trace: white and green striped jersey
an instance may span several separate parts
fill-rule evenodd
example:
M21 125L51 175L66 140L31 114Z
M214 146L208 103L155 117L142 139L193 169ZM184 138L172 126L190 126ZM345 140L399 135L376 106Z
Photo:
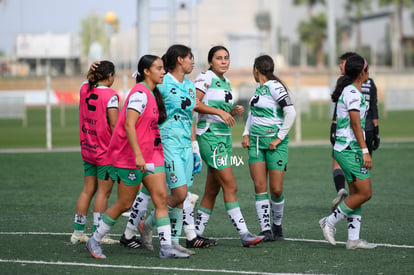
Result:
M208 70L199 74L194 82L196 88L205 94L201 102L208 106L220 109L230 113L233 107L234 101L229 80L223 76L223 80L219 77L211 70ZM200 135L209 130L218 135L231 135L231 130L220 116L211 114L198 113L198 120L196 134Z
M279 82L275 80L270 80L258 87L250 101L250 127L249 134L253 136L264 137L271 137L277 134L284 121L284 113L282 108L279 103L282 101L287 102L291 105L290 98L284 86Z
M349 146L352 149L359 148L359 145L354 134L350 121L349 111L353 110L357 110L360 114L361 128L364 129L365 127L365 117L367 112L368 106L366 102L365 98L361 92L352 84L346 86L343 91L337 102L336 117L337 126L336 131L336 141L334 146L334 150L341 152ZM364 136L365 134L363 130Z

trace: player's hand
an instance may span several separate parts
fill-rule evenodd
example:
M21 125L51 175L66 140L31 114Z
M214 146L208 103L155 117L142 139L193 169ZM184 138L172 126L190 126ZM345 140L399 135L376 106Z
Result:
M90 70L95 71L95 70L98 66L100 63L100 61L96 61L92 63L90 67Z
M230 127L234 126L236 121L235 120L232 115L228 113L225 111L221 110L220 115L220 116L224 121L228 127Z
M374 129L373 145L372 149L375 150L379 148L380 144L379 127L380 126L375 126Z
M244 107L241 105L237 105L233 108L232 113L235 115L243 115L244 111Z
M247 148L250 147L250 139L249 135L244 135L242 138L242 146L243 148Z
M336 123L332 123L331 125L330 134L330 141L333 147L335 145L336 139Z
M144 158L141 156L136 156L135 161L137 169L138 169L142 172L146 171L146 164Z
M372 161L371 157L369 153L364 153L363 156L363 164L362 166L366 168L371 169L372 167Z
M277 137L276 139L272 140L269 144L269 149L271 150L275 150L278 144L280 144L282 140L281 139Z

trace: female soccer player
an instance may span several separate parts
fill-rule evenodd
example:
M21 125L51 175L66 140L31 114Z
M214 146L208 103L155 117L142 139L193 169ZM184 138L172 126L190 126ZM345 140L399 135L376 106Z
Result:
M338 163L343 170L348 183L350 194L329 216L321 219L319 223L325 238L332 245L336 244L334 236L336 231L335 225L340 221L347 218L348 226L348 240L346 244L346 249L355 249L359 248L368 249L376 248L376 245L360 239L361 213L361 205L371 198L371 183L369 169L372 169L372 161L364 137L365 118L368 106L366 101L361 91L362 83L366 82L369 76L367 61L358 55L353 55L346 60L345 67L345 74L338 81L332 95L332 100L337 103L336 114L337 125L336 132L336 139L334 147L334 156Z
M179 245L179 238L182 232L183 218L183 202L188 196L187 188L193 184L193 173L201 173L201 160L193 126L193 110L196 100L196 91L193 83L184 77L192 72L194 65L193 55L189 47L177 44L171 46L163 57L164 65L168 72L164 77L163 83L157 86L163 98L166 108L166 121L160 125L161 140L163 144L167 183L171 193L167 197L167 202L169 209L169 214L172 230L172 243L174 247L185 253L194 254L194 252ZM136 197L125 232L125 239L120 241L126 243L128 238L132 240L137 232L139 217L149 200L145 200L145 189ZM209 240L196 236L194 224L191 207L186 214L186 224L192 228L187 243L187 247L205 247L209 245ZM143 246L152 251L152 236L153 218L151 213L147 221L143 221L139 227L141 231L141 241Z
M243 134L242 147L248 149L250 173L254 183L255 193L256 209L261 229L260 236L263 236L263 241L282 240L284 239L282 231L282 221L284 209L283 179L288 157L288 144L289 140L288 133L295 120L296 112L288 93L286 87L278 77L274 75L274 63L272 58L267 55L263 55L256 58L254 63L253 72L254 78L259 85L250 101L250 110L246 125ZM267 190L267 179L269 176L270 204ZM270 225L270 213L272 214L273 220L272 228Z
M115 76L115 67L113 63L109 61L102 61L94 68L89 70L86 81L82 84L80 91L79 116L81 154L82 154L84 169L84 187L77 201L76 212L74 222L74 231L70 240L72 244L83 243L87 242L88 238L84 233L88 210L92 199L95 193L97 193L94 203L93 216L94 231L107 207L108 199L111 193L113 182L108 175L110 164L110 160L107 156L107 151L110 141L118 116L119 108L118 103L119 99L116 91L110 88L114 82ZM107 237L102 242L109 244L118 243Z
M160 258L188 258L189 254L183 253L175 249L171 243L171 229L166 200L167 194L165 178L163 150L158 125L165 121L165 107L156 85L162 83L165 72L162 60L158 57L153 55L145 55L139 60L136 80L137 82L127 97L114 131L108 151L112 161L113 170L111 176L118 179L118 200L105 212L97 229L88 242L86 247L94 258L106 258L102 250L100 243L102 239L112 228L120 215L131 207L136 196L141 181L149 192L155 208L155 221L160 242Z
M195 109L199 114L196 132L202 158L208 167L207 176L204 194L199 206L197 215L196 226L197 235L202 236L211 214L218 194L221 188L223 190L223 194L225 206L230 219L238 232L243 246L254 245L262 241L262 237L257 236L249 232L240 209L236 194L237 188L237 184L231 167L230 158L232 154L232 145L231 128L235 123L234 115L242 115L244 111L243 106L239 105L234 106L234 101L229 80L224 75L229 68L230 62L230 58L228 50L222 46L216 46L211 48L208 54L208 60L210 67L208 70L198 75L195 81L195 85L197 90L197 98L201 101Z

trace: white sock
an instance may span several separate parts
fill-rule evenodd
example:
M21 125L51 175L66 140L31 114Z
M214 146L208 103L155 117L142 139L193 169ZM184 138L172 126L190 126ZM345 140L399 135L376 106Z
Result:
M267 199L264 200L257 200L255 204L258 217L259 224L261 228L261 231L271 230L270 223L270 207L269 200Z
M186 239L188 240L192 240L197 237L194 221L194 210L191 203L190 202L190 198L191 194L189 191L185 200L183 204L183 229L186 235Z
M102 219L103 213L97 212L93 212L93 224L95 228L95 230L98 226L101 219Z
M102 220L101 220L95 232L93 233L93 237L96 241L101 242L103 238L112 228L112 226L108 225Z
M157 231L160 243L160 246L171 245L171 228L170 224L166 225L165 225L157 227Z
M328 216L327 220L330 224L335 225L339 222L347 217L347 214L342 210L340 206L339 206Z
M241 212L240 207L236 207L227 211L228 215L231 220L232 224L233 224L240 235L247 233L248 231L245 221Z
M202 207L199 207L198 211L197 212L197 217L195 223L196 235L201 236L203 236L205 229L210 217L212 211ZM202 210L204 209L210 212L210 214L205 211Z
M151 200L151 197L144 193L145 192L140 191L135 200L132 206L129 218L127 223L127 227L129 227L131 231L136 231L140 222L142 221L146 214L148 205Z
M273 219L273 223L276 225L281 225L282 223L283 216L284 212L284 208L285 200L284 198L281 202L275 202L271 200L272 211Z
M362 216L357 214L351 214L347 216L347 221L348 227L347 225L348 233L348 240L359 240L360 238L360 232L361 222Z

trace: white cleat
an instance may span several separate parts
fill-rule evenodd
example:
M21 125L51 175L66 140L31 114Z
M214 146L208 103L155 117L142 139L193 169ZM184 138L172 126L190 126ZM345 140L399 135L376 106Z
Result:
M365 240L361 239L357 240L348 240L346 244L346 248L349 249L373 249L377 247L377 245L373 243L370 243Z
M190 255L192 255L196 254L195 252L180 245L178 242L172 241L172 246L176 249L181 252L186 253Z
M161 259L172 258L189 258L190 256L189 254L182 252L177 249L172 246L174 245L164 245L160 247L160 251L159 254Z
M323 232L324 237L330 244L335 245L336 245L336 242L334 237L336 232L336 230L335 226L331 224L327 221L327 217L323 217L319 222L319 224Z
M72 244L87 243L89 239L85 234L80 235L82 236L77 236L74 234L72 234L70 240L70 241Z

